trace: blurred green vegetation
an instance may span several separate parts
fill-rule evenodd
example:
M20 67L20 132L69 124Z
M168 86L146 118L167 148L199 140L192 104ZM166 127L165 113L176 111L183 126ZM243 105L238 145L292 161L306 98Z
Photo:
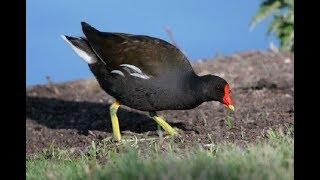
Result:
M251 28L255 27L258 24L265 19L270 16L273 16L273 19L269 26L268 30L268 34L274 34L280 41L280 49L284 51L289 51L293 52L294 50L294 0L263 0L263 1L260 6L256 15L252 20L251 24Z
M264 135L265 139L261 139L255 143L248 143L241 147L233 143L226 142L217 144L216 143L206 144L196 143L185 150L184 142L168 141L159 142L155 141L148 141L149 149L142 151L138 140L125 142L118 144L113 143L107 140L100 143L93 142L88 152L76 157L68 149L64 150L56 148L54 146L33 158L28 158L26 163L27 179L131 179L170 179L174 180L187 179L262 179L293 179L293 157L294 153L293 128L286 130L280 129L268 129Z

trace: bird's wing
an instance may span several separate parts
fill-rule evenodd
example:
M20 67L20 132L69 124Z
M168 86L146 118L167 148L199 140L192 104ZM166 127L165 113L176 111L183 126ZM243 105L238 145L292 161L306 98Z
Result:
M126 34L122 33L114 33L100 32L86 23L82 22L82 29L90 45L98 57L114 72L119 73L119 68L124 68L132 74L135 75L160 76L165 73L172 72L182 73L193 70L185 55L177 48L169 43L163 40L147 36Z

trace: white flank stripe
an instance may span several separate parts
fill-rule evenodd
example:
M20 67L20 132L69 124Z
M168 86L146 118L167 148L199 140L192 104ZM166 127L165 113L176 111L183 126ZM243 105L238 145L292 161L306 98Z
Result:
M134 73L129 74L132 76L138 77L144 79L149 79L150 77L144 74Z
M142 72L141 69L140 69L137 67L133 65L127 64L121 64L120 66L132 76L144 79L148 79L151 77L147 75ZM121 71L117 70L114 70L111 72L116 71L114 72L118 74L121 73L124 77L124 75Z
M133 65L127 64L122 64L119 66L126 67L127 67L138 73L142 74L142 71L137 67Z
M111 73L119 74L120 75L124 77L125 77L124 73L119 70L112 70Z
M63 35L61 35L62 39L64 39L72 48L86 63L91 64L95 63L97 61L89 55L84 51L80 49L75 46Z
M123 67L121 68L130 74L131 73L130 68L126 67Z

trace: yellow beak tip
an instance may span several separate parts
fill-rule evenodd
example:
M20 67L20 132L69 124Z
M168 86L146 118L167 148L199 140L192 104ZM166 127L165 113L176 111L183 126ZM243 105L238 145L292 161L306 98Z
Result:
M235 110L234 106L233 105L229 105L228 108L233 111Z

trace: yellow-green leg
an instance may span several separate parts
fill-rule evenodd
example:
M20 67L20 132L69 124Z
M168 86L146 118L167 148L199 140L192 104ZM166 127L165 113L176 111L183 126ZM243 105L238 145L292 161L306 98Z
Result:
M171 127L163 118L158 116L155 112L151 112L149 113L152 118L165 130L168 134L172 136L178 134L176 130Z
M115 101L110 107L110 114L111 118L112 126L114 137L116 141L120 141L121 140L121 136L120 132L119 123L117 115L117 111L120 106L120 103L117 101Z

